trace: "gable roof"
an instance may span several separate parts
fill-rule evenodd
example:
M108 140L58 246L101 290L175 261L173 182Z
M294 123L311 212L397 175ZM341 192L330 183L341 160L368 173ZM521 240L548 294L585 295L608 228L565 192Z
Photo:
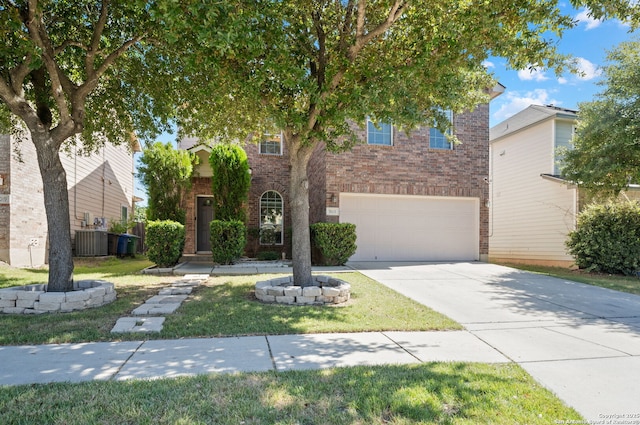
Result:
M491 142L533 125L549 119L566 119L577 120L577 111L558 107L551 105L530 105L530 106L498 124L490 129L490 142Z

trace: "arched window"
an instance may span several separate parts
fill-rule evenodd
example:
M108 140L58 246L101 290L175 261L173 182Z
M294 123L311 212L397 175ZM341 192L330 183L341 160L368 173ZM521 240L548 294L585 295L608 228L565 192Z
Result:
M260 243L263 245L283 245L283 201L282 197L277 191L267 191L260 197Z

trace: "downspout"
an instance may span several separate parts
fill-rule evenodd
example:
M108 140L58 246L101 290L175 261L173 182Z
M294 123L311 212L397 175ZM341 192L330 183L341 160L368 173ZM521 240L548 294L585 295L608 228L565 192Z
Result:
M105 209L106 187L106 147L104 146L102 147L103 153L103 171L102 180L103 184L102 199L102 205L101 218L105 218ZM104 226L107 223L103 223Z

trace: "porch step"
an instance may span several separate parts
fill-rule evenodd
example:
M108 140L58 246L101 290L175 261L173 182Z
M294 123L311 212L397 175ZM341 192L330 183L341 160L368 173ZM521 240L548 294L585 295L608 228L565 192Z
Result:
M212 256L211 254L183 254L183 255L180 260L181 263L187 262L196 263L210 263L213 261Z

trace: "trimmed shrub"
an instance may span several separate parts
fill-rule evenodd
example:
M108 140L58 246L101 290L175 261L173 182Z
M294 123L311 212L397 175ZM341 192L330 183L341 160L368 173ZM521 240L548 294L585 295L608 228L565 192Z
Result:
M591 204L578 215L576 230L570 232L566 243L569 253L575 258L576 264L579 268L591 271L631 275L640 269L640 204L636 202L614 202L605 204Z
M247 229L243 222L236 220L229 221L215 220L210 223L210 237L213 259L214 262L220 264L231 264L242 256L247 240Z
M147 253L148 259L154 263L159 267L171 267L177 264L183 252L185 241L185 227L180 223L174 221L166 220L164 221L148 221L146 228L146 235Z
M319 249L324 261L324 265L344 265L348 260L356 251L356 228L355 224L347 223L315 223L310 226L313 244Z

